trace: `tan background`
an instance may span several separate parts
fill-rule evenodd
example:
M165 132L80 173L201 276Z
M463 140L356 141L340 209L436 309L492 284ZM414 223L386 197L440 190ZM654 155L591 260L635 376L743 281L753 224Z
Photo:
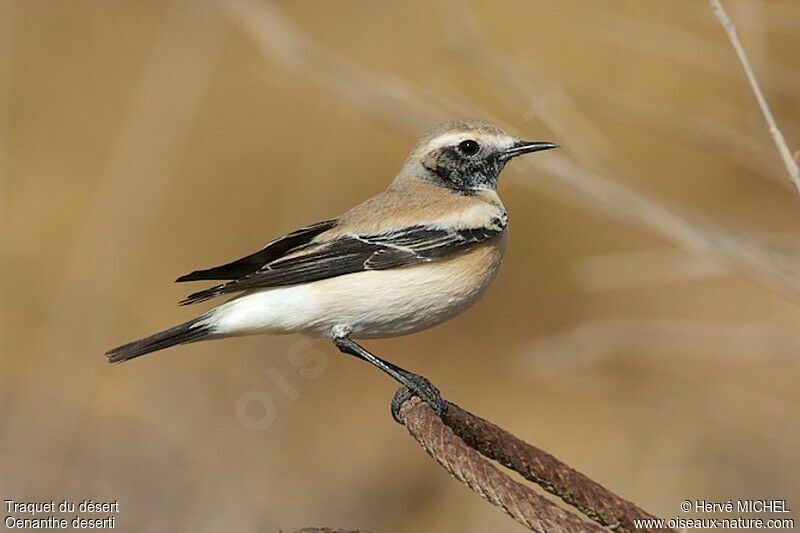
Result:
M704 1L514 1L458 3L328 1L7 1L0 2L0 192L2 196L2 294L0 310L0 490L2 498L120 500L118 528L124 531L271 531L318 525L393 531L521 529L444 474L387 414L395 384L365 364L343 357L325 341L270 337L229 340L183 347L120 366L109 366L101 355L109 347L189 318L197 309L176 308L174 303L195 287L170 283L180 274L235 258L302 224L329 218L386 186L417 134L440 119L475 115L494 119L523 137L560 142L565 148L510 165L501 181L512 229L509 256L493 289L473 310L445 325L410 337L367 343L379 354L428 376L449 398L540 446L653 512L675 517L682 499L784 498L800 509L800 415L797 251L799 195L791 187L730 46ZM800 5L793 1L726 1L790 145L800 146Z

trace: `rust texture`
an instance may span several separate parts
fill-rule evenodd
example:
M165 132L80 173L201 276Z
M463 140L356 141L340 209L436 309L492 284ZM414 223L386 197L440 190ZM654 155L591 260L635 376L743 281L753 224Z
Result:
M633 520L657 518L632 503L618 496L548 453L525 442L499 427L448 402L448 411L440 419L428 405L414 396L400 406L400 417L410 433L432 457L457 479L490 502L501 508L514 519L535 531L602 531L601 525L615 531L660 531L655 529L635 529ZM599 524L595 525L558 506L529 487L512 479L488 460L493 460L513 470L574 507Z
M534 531L549 532L604 531L601 527L582 520L574 514L556 505L527 486L513 480L455 434L429 406L415 396L404 402L400 409L400 417L409 432L433 458L461 482L493 504L501 508L514 519Z

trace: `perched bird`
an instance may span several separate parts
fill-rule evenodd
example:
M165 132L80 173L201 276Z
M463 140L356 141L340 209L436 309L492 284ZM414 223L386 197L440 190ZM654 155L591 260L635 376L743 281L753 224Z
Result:
M176 281L221 280L225 282L189 295L181 304L192 304L232 293L237 296L189 321L150 336L109 350L106 354L111 362L121 362L172 346L209 339L263 333L279 334L298 333L331 339L342 352L359 357L380 368L441 413L446 408L436 389L424 378L375 356L353 340L403 335L435 326L461 313L481 297L495 278L505 251L507 213L496 192L498 178L506 163L515 156L558 147L553 143L523 141L484 121L458 121L442 124L428 132L415 145L390 187L335 219L314 223L273 241L259 251L228 264L184 275Z

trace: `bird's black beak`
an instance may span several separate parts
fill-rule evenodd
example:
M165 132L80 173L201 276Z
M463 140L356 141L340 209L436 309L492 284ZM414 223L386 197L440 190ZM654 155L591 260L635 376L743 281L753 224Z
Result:
M501 153L500 157L501 161L506 161L517 156L524 154L557 148L559 148L559 145L551 142L519 141L513 145L513 146Z

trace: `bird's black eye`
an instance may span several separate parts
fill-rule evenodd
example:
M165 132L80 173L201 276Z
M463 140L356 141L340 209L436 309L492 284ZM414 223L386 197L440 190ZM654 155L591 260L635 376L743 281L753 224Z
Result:
M480 145L476 141L469 139L471 140L466 140L459 143L458 148L461 153L465 155L471 156L476 154L480 150Z

